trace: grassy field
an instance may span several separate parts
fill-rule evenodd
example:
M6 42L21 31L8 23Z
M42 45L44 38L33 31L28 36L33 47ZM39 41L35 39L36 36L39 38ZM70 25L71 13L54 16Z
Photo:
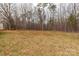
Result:
M40 56L38 55L43 56L48 56L52 55L50 56L54 55L53 56L57 55L57 56L61 55L59 56L64 55L79 55L79 33L68 33L64 32L50 31L16 31L18 30L14 31L9 31L5 30L7 31L0 31L0 55L23 55L21 56L27 55Z

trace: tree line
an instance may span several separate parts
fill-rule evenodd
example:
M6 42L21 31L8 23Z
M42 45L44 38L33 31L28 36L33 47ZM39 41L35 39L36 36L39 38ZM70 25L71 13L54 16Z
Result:
M41 31L46 30L50 30L63 31L67 31L65 32L72 31L70 32L74 31L77 32L75 31L79 31L79 4L77 3L57 3L59 4L55 3L37 3L35 6L31 3L0 3L0 23L3 23L4 29L13 30L43 30Z

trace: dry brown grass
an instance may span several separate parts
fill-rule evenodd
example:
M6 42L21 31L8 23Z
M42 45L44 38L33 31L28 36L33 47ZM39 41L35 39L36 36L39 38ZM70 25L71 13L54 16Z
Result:
M39 56L39 55L43 56L43 55L47 56L52 55L79 55L79 33L69 33L63 32L49 31L19 31L15 30L17 31L0 31L0 55L34 55Z

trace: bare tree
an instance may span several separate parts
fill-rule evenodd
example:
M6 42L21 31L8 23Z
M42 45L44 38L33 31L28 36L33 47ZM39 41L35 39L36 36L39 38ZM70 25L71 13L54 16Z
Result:
M56 28L54 26L55 22L55 18L54 20L56 9L56 5L52 3L49 3L49 7L48 7L50 11L50 21L49 21L51 25L51 28L54 29Z
M44 30L46 30L48 27L48 30L54 30L69 31L77 31L79 26L78 22L79 20L78 21L79 13L78 4L74 3L66 4L67 3L63 4L61 3L57 5L53 3L38 3L37 6L33 6L32 3L27 3L29 4L25 3L24 4L20 3L18 4L14 3L16 4L12 3L1 3L0 6L0 19L3 20L4 27L7 29L36 29L41 30L39 29ZM49 13L49 17L48 15Z
M12 11L12 4L10 3L2 3L4 4L0 4L1 14L2 15L4 20L6 21L8 25L8 29L14 29L14 20L13 19L11 9Z
M38 7L38 14L40 21L42 31L43 29L43 27L45 19L45 13L44 9L47 5L47 3L40 3L36 6Z

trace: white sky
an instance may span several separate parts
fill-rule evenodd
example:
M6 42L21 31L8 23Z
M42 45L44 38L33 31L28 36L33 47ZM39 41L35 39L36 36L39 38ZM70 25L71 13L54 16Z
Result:
M31 3L35 6L39 3Z
M0 0L0 3L5 3L3 2L8 3L79 3L79 0Z

